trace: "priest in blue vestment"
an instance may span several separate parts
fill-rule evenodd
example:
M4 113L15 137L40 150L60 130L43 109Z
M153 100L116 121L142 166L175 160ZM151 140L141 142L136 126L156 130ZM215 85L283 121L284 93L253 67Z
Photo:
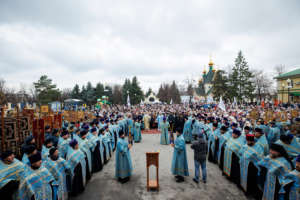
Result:
M287 152L291 159L292 159L295 165L296 162L296 158L297 156L300 152L300 143L296 140L298 139L291 134L287 134L289 135L282 135L280 136L280 140L277 141L276 144L282 145Z
M284 148L280 145L274 143L270 145L270 154L258 163L259 167L260 165L259 171L260 179L263 186L263 199L269 200L278 199L285 199L288 194L287 187L291 182L290 180L285 178L287 174L294 169L293 164Z
M265 156L269 154L269 145L266 137L263 131L263 129L257 127L256 129L255 127L255 137L256 143L260 145L263 149L264 150L264 154Z
M174 176L175 176L176 180L176 182L183 182L184 180L184 176L189 176L188 164L187 160L186 147L185 141L182 133L179 127L177 130L176 128L176 133L177 137L174 143L175 144L171 144L174 149L172 163L171 171Z
M142 138L141 133L141 122L137 117L134 123L134 142L138 143L139 141L140 143Z
M79 147L78 143L76 139L72 139L69 144L71 148L68 148L67 157L68 164L70 165L71 170L72 174L71 189L71 195L75 196L83 191L84 191L85 186L86 182L86 162L84 153L79 149Z
M185 121L183 130L184 138L186 142L186 143L190 143L192 140L192 119L188 119L188 117L185 117Z
M26 168L24 164L15 158L15 157L12 151L6 150L8 151L4 151L1 155L0 166L0 195L1 199L10 200L15 199L19 185L20 181L24 176L24 175Z
M223 170L226 175L232 179L235 183L239 185L240 183L240 163L239 165L240 160L240 156L239 152L245 143L245 141L243 137L241 137L241 131L237 129L233 129L232 136L227 142L226 144L224 156L224 168Z
M239 151L240 157L240 168L241 180L240 178L241 185L246 194L252 195L257 198L259 199L260 192L258 186L257 179L258 171L259 165L258 167L258 162L263 159L264 156L262 147L255 142L255 136L252 134L248 134L245 136L247 143L248 144L243 145L242 149Z
M160 127L159 127L161 131L160 144L164 145L168 145L169 143L168 132L168 128L170 127L169 123L166 119L166 117L164 117L162 122L160 123Z
M40 153L39 152L35 154L30 156L29 158L31 165L25 172L24 178L20 181L20 184L18 194L18 199L27 200L35 199L36 200L53 200L56 195L56 188L57 186L52 184L55 180L51 173L49 172L47 168L42 165L42 158Z
M290 199L300 199L300 154L299 154L296 159L296 164L295 169L287 174L286 178L292 180L292 185L290 189L289 198Z
M56 192L55 190L56 197L55 195L54 200L58 199L61 200L67 200L68 198L68 192L71 186L71 170L69 165L67 161L59 156L59 152L57 148L54 147L49 150L49 157L47 161L44 161L44 165L49 171L51 173L55 180L55 181L51 184L57 186L54 188L58 190Z
M120 134L120 138L117 143L116 154L115 173L115 177L117 178L119 182L124 183L128 181L129 181L130 177L132 174L132 170L133 170L132 166L132 162L130 152L131 145L125 140L125 135L123 131L121 131Z

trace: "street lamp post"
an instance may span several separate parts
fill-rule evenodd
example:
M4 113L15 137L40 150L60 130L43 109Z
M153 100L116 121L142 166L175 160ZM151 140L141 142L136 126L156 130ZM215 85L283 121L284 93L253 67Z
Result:
M288 86L287 84L288 92L288 103L290 103L289 90L290 92L291 84L291 79L287 79L287 82Z
M282 83L282 104L283 102L284 90L285 85L286 84Z

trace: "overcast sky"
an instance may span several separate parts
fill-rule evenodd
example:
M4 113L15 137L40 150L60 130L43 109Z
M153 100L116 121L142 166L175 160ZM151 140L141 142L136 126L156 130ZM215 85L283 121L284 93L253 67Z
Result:
M60 88L72 88L75 83L84 84L90 80L94 86L99 81L109 84L117 83L121 85L126 77L131 78L136 75L144 90L151 87L156 91L161 82L169 82L174 79L181 82L188 77L199 77L209 61L210 53L218 69L226 69L228 65L232 65L239 50L242 50L251 68L256 69L263 69L271 75L275 65L284 64L290 69L300 66L300 0L228 0L224 1L210 0L115 0L104 1L96 0L0 0L0 77L4 78L9 86L18 88L21 83L28 86L44 74L48 75Z

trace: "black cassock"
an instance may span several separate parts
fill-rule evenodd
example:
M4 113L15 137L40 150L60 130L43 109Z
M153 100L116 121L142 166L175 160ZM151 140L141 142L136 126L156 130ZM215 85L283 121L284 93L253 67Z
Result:
M210 162L217 163L217 158L218 160L217 154L219 147L219 139L217 139L219 138L215 139L215 146L212 152L211 148L209 150L208 159ZM210 146L212 145L212 141L210 144Z
M89 169L89 165L88 158L85 152L86 169L86 182L90 180L91 178L91 173Z
M1 199L6 200L13 200L13 196L14 192L16 192L18 190L19 182L14 180L13 180L11 181L10 181L0 189L0 195Z
M84 188L82 174L82 167L80 163L78 163L74 170L74 175L71 187L71 195L74 196L75 196L84 191Z
M224 163L224 158L225 144L221 147L220 158L220 160L219 167L223 173Z
M247 190L246 194L249 195L251 195L257 199L261 199L262 197L262 191L259 190L258 184L257 179L258 181L258 170L252 162L250 162L248 167L247 182Z
M97 172L101 170L103 169L101 168L103 168L101 155L99 147L100 146L100 142L98 141L94 151L92 153L92 170L93 172Z
M240 183L240 169L239 158L233 151L232 155L231 170L230 177L238 186Z

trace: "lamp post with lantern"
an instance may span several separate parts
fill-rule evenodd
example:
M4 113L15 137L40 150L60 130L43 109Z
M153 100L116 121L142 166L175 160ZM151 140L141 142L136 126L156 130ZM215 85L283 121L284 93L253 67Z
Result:
M291 87L292 89L292 83L291 79L288 78L286 82L287 82L288 86L287 84L288 92L288 103L290 103L290 97L289 92Z
M282 102L283 104L284 91L285 85L286 84L282 83Z

